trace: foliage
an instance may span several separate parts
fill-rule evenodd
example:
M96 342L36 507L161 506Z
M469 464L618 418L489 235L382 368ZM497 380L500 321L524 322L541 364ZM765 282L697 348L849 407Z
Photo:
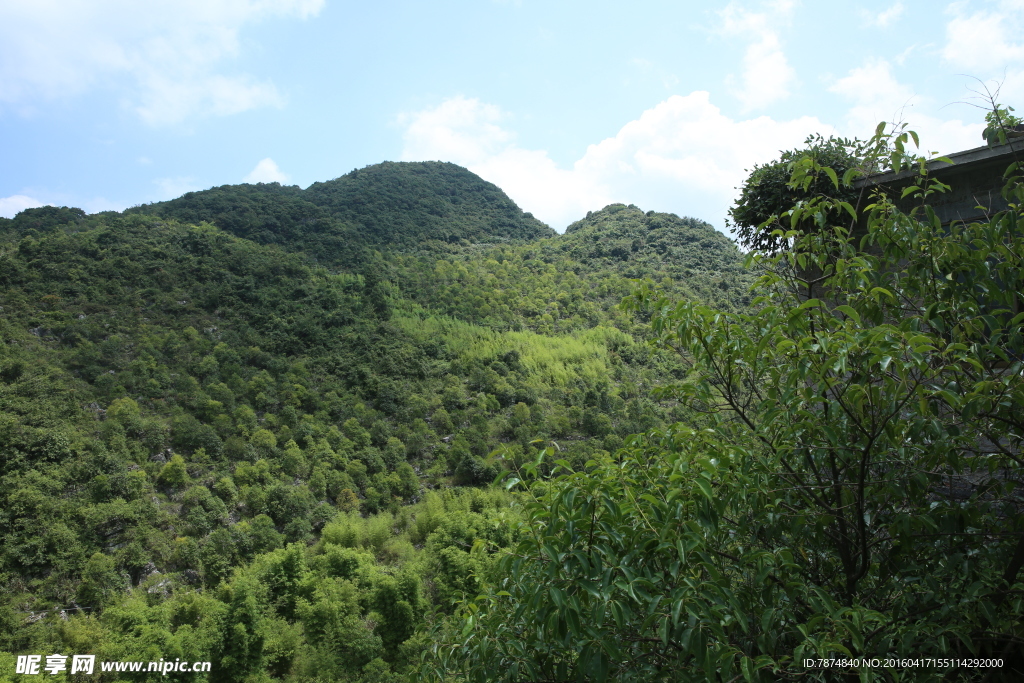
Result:
M615 306L631 291L633 279L652 279L682 297L699 299L728 309L749 304L747 289L752 280L735 245L708 224L670 214L646 213L634 206L612 204L569 226L565 234L523 245L455 249L444 257L421 254L399 256L396 277L402 290L424 306L489 328L504 330L526 328L546 334L570 332L605 323L634 334L638 326Z
M553 235L552 230L529 214L525 214L496 186L483 180L464 168L447 162L385 162L355 170L335 180L312 184L305 192L312 202L322 206L338 219L360 226L360 233L373 244L418 247L428 240L451 242L466 240L476 242L518 240L532 240Z
M432 241L444 243L528 240L553 235L551 229L518 208L500 189L455 164L436 162L387 162L355 170L332 181L315 183L305 190L276 183L224 186L186 194L178 199L131 208L128 213L155 215L191 223L210 222L231 233L264 244L275 244L302 251L318 262L356 265L366 247L421 248Z
M727 314L691 301L674 302L645 286L630 301L635 310L649 312L659 345L671 349L692 366L687 380L658 391L705 416L705 421L651 432L609 460L589 462L585 473L560 460L563 477L532 483L520 543L503 555L479 598L466 602L460 619L434 632L437 642L422 668L423 675L474 681L643 680L835 680L836 676L917 680L922 678L1016 680L1024 672L1019 615L1023 609L1024 523L1020 493L1024 397L1021 322L1016 299L1024 288L1024 246L1019 233L1024 186L1016 163L1006 171L1010 209L978 223L943 226L929 204L946 186L929 178L918 162L917 208L903 215L881 194L857 213L867 232L863 242L826 218L855 210L823 196L793 206L792 223L813 215L821 229L780 233L793 247L780 255L753 254L767 271L758 283L759 307L751 313ZM842 665L835 668L805 668L804 659L876 658L931 657L945 661L923 668ZM911 133L880 130L872 145L900 168ZM1004 668L982 672L949 664L949 658L1002 658ZM794 162L794 185L824 172L816 157ZM824 276L823 299L806 299L806 272ZM519 475L535 476L538 462Z
M649 400L652 388L686 375L678 359L643 343L650 329L616 307L637 277L655 279L670 291L733 309L743 306L748 274L734 245L701 222L612 204L560 237L517 209L501 192L458 166L387 164L323 184L314 192L273 185L223 187L119 214L43 206L0 221L0 647L13 652L89 652L110 660L219 660L209 679L393 680L419 658L434 614L447 615L464 595L475 595L497 549L514 544L518 516L507 495L459 487L488 485L499 471L524 463L536 440L556 440L574 466L609 456L629 435L678 420L679 407Z
M782 216L798 202L814 198L828 197L839 201L856 202L857 192L847 184L837 184L827 172L815 173L808 185L794 186L790 182L795 162L808 157L814 160L821 169L828 168L841 179L850 169L867 170L862 161L867 151L862 141L812 135L806 139L804 148L782 152L778 160L764 165L756 165L740 189L740 195L728 213L741 245L749 249L773 254L787 247L788 241L773 234L774 230L782 226ZM805 230L813 230L813 223L804 222L799 226ZM841 216L835 213L824 220L833 222Z
M1015 108L993 103L992 109L986 113L985 120L987 126L981 135L990 146L997 144L1006 144L1008 132L1017 129L1024 123L1024 119L1011 114Z

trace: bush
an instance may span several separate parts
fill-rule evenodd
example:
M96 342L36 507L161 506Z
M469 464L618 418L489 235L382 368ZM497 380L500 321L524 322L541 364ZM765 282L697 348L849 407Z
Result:
M650 432L589 473L571 473L568 462L555 462L563 476L533 484L520 543L502 556L479 598L468 603L451 631L436 630L435 658L420 672L426 677L456 674L466 681L579 680L656 681L873 678L878 671L855 663L829 669L805 668L801 660L928 656L943 662L927 674L951 679L962 674L948 662L967 657L1004 659L988 679L1019 680L1024 673L1019 627L1024 520L1015 486L1024 474L1024 363L1018 293L1024 290L1024 186L1016 164L1007 171L1010 209L980 223L943 226L928 203L945 185L930 180L917 163L921 205L907 216L881 195L864 215L870 252L839 230L795 234L787 252L775 255L773 244L751 257L765 266L759 309L747 314L726 314L690 301L674 302L644 286L628 302L636 310L648 310L658 346L676 351L692 370L692 381L662 391L703 416L700 423ZM823 273L828 302L800 297L796 267L808 263ZM880 134L873 143L901 171L909 133ZM823 196L793 208L795 215L837 216L837 200ZM892 668L885 673L890 680L919 681L920 670ZM794 162L794 182L816 166L813 158ZM537 477L541 468L530 464L518 476Z
M794 162L809 157L822 166L831 168L840 179L851 169L863 169L864 144L858 141L830 137L826 139L817 134L806 139L804 148L782 152L778 160L764 165L756 165L740 189L740 196L728 212L739 242L748 249L771 253L777 252L789 246L786 239L771 233L777 229L788 230L792 227L784 214L800 201L823 197L852 202L856 200L857 192L848 186L837 187L825 172L816 173L808 187L794 187L790 183ZM805 230L813 230L813 223L805 221L798 227ZM833 221L841 216L837 210L829 215Z

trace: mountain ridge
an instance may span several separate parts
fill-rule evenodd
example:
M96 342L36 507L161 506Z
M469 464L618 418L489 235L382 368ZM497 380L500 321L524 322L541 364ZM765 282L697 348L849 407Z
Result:
M124 213L156 215L192 223L211 222L233 234L265 244L296 242L318 247L343 261L351 261L354 244L372 248L414 248L432 240L445 243L531 240L556 234L552 229L519 208L501 189L462 167L448 162L384 162L354 170L333 180L315 182L306 189L274 183L226 185L187 193L176 199L132 207Z
M13 651L65 652L86 641L102 661L149 661L174 654L216 663L213 680L242 680L220 662L242 639L252 643L246 661L267 680L396 681L429 646L431 613L452 614L460 595L479 595L477 541L508 547L520 514L505 490L484 489L499 473L535 460L536 443L557 443L561 458L578 471L609 458L634 435L681 420L680 405L651 400L655 388L687 378L685 363L652 345L648 321L619 306L640 278L654 281L671 296L734 309L745 305L747 274L734 244L701 221L614 204L590 214L561 236L523 212L497 188L454 164L380 164L304 190L276 184L223 186L119 213L56 207L31 208L0 224L0 661ZM358 643L358 653L339 654L331 643ZM29 624L24 611L50 615ZM175 649L154 654L156 640ZM135 623L153 624L141 636Z

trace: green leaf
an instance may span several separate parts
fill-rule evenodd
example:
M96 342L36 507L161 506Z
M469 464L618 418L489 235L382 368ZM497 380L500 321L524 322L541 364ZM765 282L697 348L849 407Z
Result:
M854 309L850 306L845 304L837 307L837 310L841 311L846 315L854 320L857 325L861 325L861 319L859 313Z
M678 626L680 618L685 602L681 597L675 603L672 610L672 622L673 626Z
M712 491L712 487L710 482L702 477L699 477L695 480L698 487L708 500L714 501L714 497Z
M753 661L749 657L743 656L740 660L740 669L745 681L752 683L755 681L756 672Z
M821 301L816 298L811 298L801 303L797 308L797 310L802 310L810 308L816 308L821 306Z
M858 217L856 211L854 207L851 203L845 201L840 203L840 207L850 216L852 220L856 221Z
M877 300L880 296L884 295L888 297L895 302L895 297L892 292L887 289L880 287L875 287L870 290L869 294Z
M579 614L573 609L567 609L565 612L566 621L570 631L573 635L578 637L582 635L583 631L579 617Z
M837 190L839 187L839 183L838 178L836 172L832 168L826 167L822 167L822 169L830 179Z

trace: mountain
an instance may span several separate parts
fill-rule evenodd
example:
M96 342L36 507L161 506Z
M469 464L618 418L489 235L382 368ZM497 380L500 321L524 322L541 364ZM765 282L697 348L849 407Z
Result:
M202 191L189 192L176 199L126 209L126 214L150 215L171 218L187 223L209 222L234 235L264 244L285 244L300 240L310 233L325 233L335 231L352 238L356 234L342 226L331 225L330 214L306 198L303 191L298 186L283 186L278 183L225 185Z
M341 220L359 226L361 235L373 244L411 246L428 240L481 242L536 239L553 235L554 231L530 214L524 213L502 190L462 167L446 162L385 162L354 171L332 181L312 184L303 196Z
M741 309L750 277L735 246L703 221L616 204L590 214L560 236L519 209L499 189L451 163L382 163L303 190L275 184L224 186L120 213L49 207L30 209L0 223L0 659L13 652L90 652L108 661L215 661L209 680L397 680L428 646L432 613L452 614L460 595L476 595L486 552L513 542L519 513L510 493L486 487L498 475L534 460L537 444L553 444L564 464L584 472L591 462L606 462L635 434L681 419L679 405L651 400L658 386L687 379L687 369L677 357L650 345L648 323L618 306L639 279L651 279L671 295Z
M743 271L742 258L735 244L705 221L652 211L645 212L633 205L612 204L597 212L588 212L588 216L567 227L563 241L574 257L587 262L594 262L599 259L629 261L640 269L663 264L683 277L697 273L737 273Z
M561 249L572 257L592 268L609 267L615 263L620 274L631 279L651 278L660 282L667 279L675 283L680 295L715 303L717 307L727 309L748 304L747 290L752 282L750 274L743 265L744 260L735 243L709 224L698 219L651 211L645 212L633 205L612 204L570 225L559 241Z
M419 248L430 242L500 242L535 239L555 234L548 226L522 211L499 188L458 165L442 162L386 162L358 169L331 181L315 183L305 190L276 183L228 185L186 194L177 199L134 207L126 213L154 215L190 223L210 222L237 236L266 244L279 244L302 250L324 262L354 263L363 247L399 249Z

